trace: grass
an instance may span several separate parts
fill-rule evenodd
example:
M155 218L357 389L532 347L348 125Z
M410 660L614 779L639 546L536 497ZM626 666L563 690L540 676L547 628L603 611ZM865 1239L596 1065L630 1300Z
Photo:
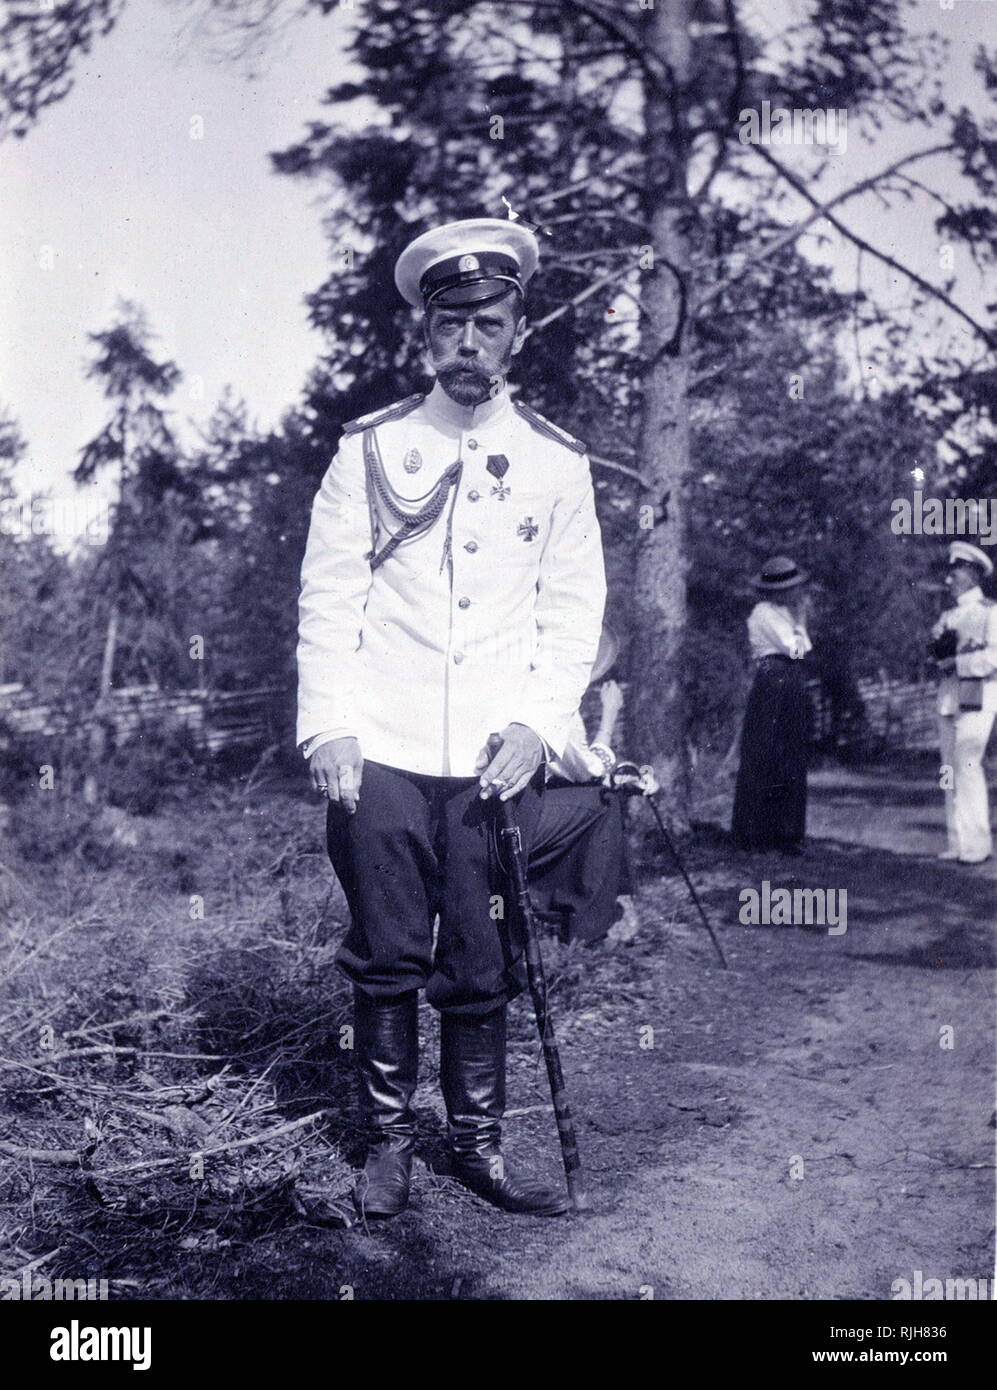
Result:
M346 917L345 901L325 857L321 811L299 784L273 779L268 785L200 783L174 789L154 816L139 817L111 808L95 819L48 791L31 794L16 804L17 833L0 875L0 1278L18 1278L28 1265L50 1278L107 1278L112 1297L224 1297L277 1296L267 1272L277 1259L271 1246L295 1232L295 1251L308 1247L309 1200L345 1191L358 1155L351 1062L341 1029L350 1021L349 993L332 960ZM565 1036L605 1005L607 985L622 998L640 982L640 966L625 950L612 953L611 982L586 948L549 941L545 949L549 977ZM520 1065L531 1069L541 1113L546 1109L532 1016L525 1004L510 1011L510 1043ZM434 1167L444 1151L441 1115L422 1113ZM452 1205L451 1182L429 1173L429 1200ZM439 1021L423 1007L424 1054L435 1050Z
M45 1275L112 1278L112 1295L174 1296L200 1287L189 1257L267 1232L295 1218L296 1176L305 1167L328 1183L347 1180L349 1169L338 1148L348 1129L348 1060L339 1045L349 999L331 960L344 905L324 859L319 816L299 795L207 785L175 799L151 819L113 814L92 823L45 791L17 805L22 853L7 855L0 881L0 1025L2 1029L0 1159L0 1276L10 1277L45 1254ZM31 845L32 818L42 831Z

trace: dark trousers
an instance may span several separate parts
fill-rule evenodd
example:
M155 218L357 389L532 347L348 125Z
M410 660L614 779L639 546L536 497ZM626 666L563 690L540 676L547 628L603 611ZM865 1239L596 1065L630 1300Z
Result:
M537 912L555 920L563 940L597 941L604 937L621 913L616 897L633 892L632 876L627 849L622 795L601 786L551 782L546 790L530 854L529 869L531 896Z
M373 997L388 998L422 987L434 1008L455 1013L487 1014L523 990L522 943L513 921L514 905L498 859L495 840L496 803L480 800L478 779L429 777L365 761L359 807L351 817L335 802L328 807L327 836L329 855L351 909L352 924L337 954L337 964L354 984ZM527 853L541 808L543 769L517 800L517 818ZM433 927L438 913L439 926L434 950Z

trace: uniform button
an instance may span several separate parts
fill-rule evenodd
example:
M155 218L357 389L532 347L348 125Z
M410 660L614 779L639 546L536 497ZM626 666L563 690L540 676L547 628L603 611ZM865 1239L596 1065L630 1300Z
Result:
M462 597L458 603L458 607L465 610L470 607L470 599L466 597Z
M478 549L478 543L470 539L464 546L465 550L470 553L475 553Z
M480 499L480 493L475 489L471 489L467 495L468 501L475 502Z
M460 664L463 660L465 655L461 652L455 652L453 658L455 664Z
M478 445L477 441L473 439L467 439L467 447L472 450L477 449Z

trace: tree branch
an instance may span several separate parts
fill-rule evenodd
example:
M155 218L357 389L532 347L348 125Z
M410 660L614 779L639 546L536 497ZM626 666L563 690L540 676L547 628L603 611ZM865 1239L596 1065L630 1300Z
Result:
M854 244L904 276L924 292L942 303L960 318L991 348L997 347L997 334L980 323L947 294L887 253L880 250L853 231L827 210L828 205L822 205L807 187L805 183L790 171L763 145L755 145L754 150L764 159L839 232Z
M639 28L620 18L618 14L594 0L499 0L500 4L538 9L545 9L563 13L565 8L572 8L586 16L619 41L624 49L656 84L666 93L672 90L674 84L669 66L657 55L650 51ZM472 5L477 1L471 0Z
M718 146L708 172L694 198L701 199L706 197L713 182L726 160L730 132L739 116L741 96L745 78L745 66L740 38L739 25L734 0L723 0L726 23L726 33L730 40L734 64L734 79L728 99L725 125L718 135Z
M650 490L652 485L638 470L622 463L589 452L588 457L591 463L623 474L639 482L644 489Z
M827 214L828 210L869 189L879 182L889 178L909 163L938 154L952 151L956 146L948 143L929 148L901 158L886 168L850 187L823 203L817 203L811 195L805 195L815 209L809 216L764 248L746 263L742 269L701 294L698 299L698 308L712 300L745 275L749 267L768 259L799 238L808 228Z
M529 326L526 337L530 337L535 332L544 328L596 294L600 289L632 273L634 267L628 266L625 270L612 272L594 281L578 294L541 319Z
M21 1148L6 1141L0 1141L0 1153L16 1159L23 1159L33 1163L54 1165L77 1166L81 1161L81 1152L77 1150L65 1150Z
M581 190L589 185L602 179L615 179L619 180L619 176L612 173L612 166L620 160L632 157L632 151L624 151L606 167L597 169L581 178L558 189L533 198L530 202L530 207L538 207L547 203L556 201L564 197Z
M134 1172L174 1167L178 1164L188 1166L192 1156L207 1158L265 1144L312 1125L326 1115L326 1110L320 1110L289 1123L247 1137L210 1148L192 1148L187 1152L156 1160L146 1160L102 1170L91 1170L88 1175L95 1181Z

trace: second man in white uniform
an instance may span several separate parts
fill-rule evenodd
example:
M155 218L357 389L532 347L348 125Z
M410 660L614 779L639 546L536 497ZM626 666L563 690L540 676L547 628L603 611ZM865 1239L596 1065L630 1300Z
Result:
M938 701L942 771L948 844L941 857L969 864L984 862L993 852L984 756L997 711L997 605L983 595L980 580L993 573L993 563L983 550L960 540L950 545L947 584L956 601L941 617L933 630L934 648L942 669Z

